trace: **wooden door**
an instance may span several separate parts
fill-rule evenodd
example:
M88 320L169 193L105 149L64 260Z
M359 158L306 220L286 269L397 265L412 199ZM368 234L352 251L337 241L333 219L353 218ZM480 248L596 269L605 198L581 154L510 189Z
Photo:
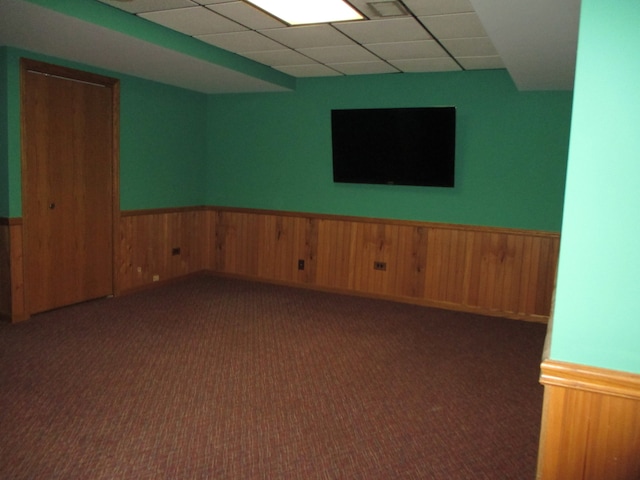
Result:
M25 267L25 294L28 313L34 313L113 294L113 289L115 187L115 107L117 85L116 80L22 59L22 130L24 261Z

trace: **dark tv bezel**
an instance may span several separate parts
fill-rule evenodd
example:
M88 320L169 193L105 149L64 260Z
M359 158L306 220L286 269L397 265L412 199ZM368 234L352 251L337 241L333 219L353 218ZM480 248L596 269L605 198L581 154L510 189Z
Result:
M429 106L423 107L360 108L350 109L331 109L332 154L333 178L334 183L351 184L392 185L430 187L455 188L455 182L457 119L457 110L455 106ZM399 117L405 129L410 118L415 120L417 114L421 117L418 127L425 128L434 127L436 121L446 121L446 125L436 126L437 132L428 137L441 141L435 148L441 158L437 165L437 175L428 175L422 170L419 175L415 175L415 169L428 164L430 154L421 155L417 153L418 144L412 140L411 160L407 160L402 172L398 175L397 166L397 157L379 159L373 163L369 158L364 159L362 155L357 155L357 159L348 159L345 152L357 150L360 138L365 132L359 132L348 147L337 144L346 138L347 122L356 127L366 128L377 118ZM400 130L395 130L387 141L398 145ZM391 144L372 155L380 155L386 150L389 156ZM390 174L390 165L396 165L396 174ZM380 139L382 130L371 135ZM353 165L361 166L356 173ZM353 166L344 168L348 162ZM361 124L366 117L366 125ZM374 130L383 128L376 126ZM362 167L366 163L367 168ZM413 168L414 172L409 171Z

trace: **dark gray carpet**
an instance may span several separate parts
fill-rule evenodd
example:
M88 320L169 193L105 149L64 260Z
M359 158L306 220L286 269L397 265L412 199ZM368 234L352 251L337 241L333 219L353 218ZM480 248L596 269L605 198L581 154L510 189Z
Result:
M21 325L0 324L0 478L13 479L435 479L534 479L543 389L538 383L539 366L546 326L536 324L243 281L202 276L133 295L91 302L38 315Z

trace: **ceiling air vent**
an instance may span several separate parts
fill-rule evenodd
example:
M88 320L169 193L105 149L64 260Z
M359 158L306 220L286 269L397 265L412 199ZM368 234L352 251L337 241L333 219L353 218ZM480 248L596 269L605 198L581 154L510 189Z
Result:
M379 17L390 17L405 16L409 14L401 2L394 0L389 1L384 1L372 2L366 3L373 11Z

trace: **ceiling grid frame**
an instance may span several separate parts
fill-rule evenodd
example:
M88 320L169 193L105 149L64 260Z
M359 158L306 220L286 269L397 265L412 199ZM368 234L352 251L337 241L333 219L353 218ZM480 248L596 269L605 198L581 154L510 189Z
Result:
M390 17L378 17L372 3L386 3L383 1L351 0L347 2L364 16L364 20L290 26L249 3L242 0L132 0L124 2L120 0L97 0L215 46L248 58L295 77L348 75L379 73L397 73L466 70L465 66L429 28L424 19L458 16L469 24L470 19L482 28L469 0L434 1L431 10L437 12L427 16L422 14L430 11L423 0L392 0L388 3L398 4L403 14ZM505 68L498 58L485 63L486 55L465 55L475 58L474 69ZM420 43L398 40L385 41L385 37L403 38L408 31L424 31ZM365 43L348 32L355 27L362 35L381 39ZM484 42L492 42L487 35L479 36L475 30L472 37L465 37L462 29L456 38L482 38ZM207 18L209 19L209 31L202 30ZM290 60L284 63L277 61L285 57Z
M518 90L573 90L581 0L401 0L411 14L383 19L376 17L367 0L348 0L367 20L334 24L327 25L351 44L367 50L376 58L330 57L330 50L319 55L324 42L314 41L303 48L313 48L314 59L265 35L272 29L292 28L239 0L76 0L66 2L52 2L48 0L0 0L0 45L17 48L205 93L275 92L296 90L296 78L316 76L357 75L389 73L438 72L505 69ZM203 13L226 26L227 34L206 29L193 36L144 19L142 14L191 8ZM410 32L425 25L444 47L433 48L437 43L428 33L412 38ZM443 33L437 24L451 23Z

